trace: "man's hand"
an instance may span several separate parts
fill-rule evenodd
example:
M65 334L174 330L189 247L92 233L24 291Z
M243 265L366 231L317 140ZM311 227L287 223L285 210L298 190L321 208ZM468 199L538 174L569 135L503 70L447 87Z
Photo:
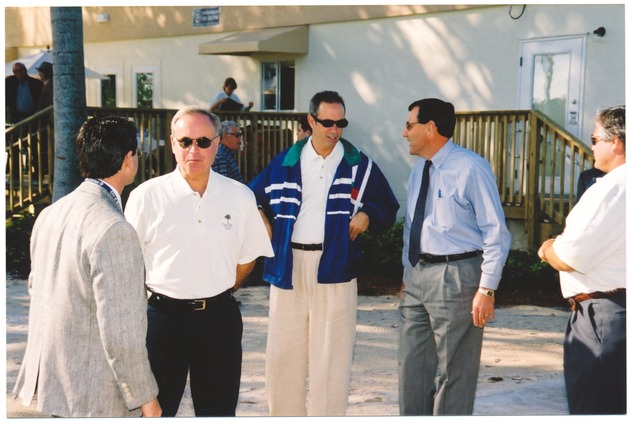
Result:
M472 306L472 313L474 327L483 328L487 322L494 319L494 298L483 294L478 291L475 295Z
M549 239L543 243L540 247L538 251L538 255L543 262L549 263L552 267L558 271L562 271L567 272L575 271L576 270L560 259L554 250L553 245L556 239Z
M369 224L369 216L364 212L360 211L350 220L349 229L349 236L351 241L354 241L358 236L367 231Z
M233 288L234 292L239 288L254 268L256 263L256 259L255 259L249 263L243 264L237 264L236 269L236 277L235 284Z
M157 398L156 398L151 401L142 405L141 408L143 418L144 417L161 417L162 413L162 410Z

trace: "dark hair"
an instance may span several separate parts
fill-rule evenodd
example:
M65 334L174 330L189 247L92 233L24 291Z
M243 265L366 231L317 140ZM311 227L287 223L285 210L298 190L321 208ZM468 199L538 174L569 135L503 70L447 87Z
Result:
M47 80L50 79L52 79L53 75L53 69L52 67L48 67L46 68L42 68L38 71L44 74Z
M410 112L415 106L419 107L417 119L419 123L425 124L430 121L434 122L437 128L439 134L447 138L451 138L453 135L456 123L455 112L453 104L434 98L428 98L413 102L408 108Z
M606 139L610 141L615 137L619 138L625 146L625 105L605 109L598 112L596 119L599 123L604 131Z
M226 87L230 87L234 90L238 89L237 88L237 84L234 78L230 77L229 77L225 80L224 84L224 88Z
M338 103L342 105L345 112L345 104L343 99L337 92L333 91L323 91L314 95L310 101L309 112L312 115L317 116L319 106L322 102L329 103Z
M135 124L131 121L119 116L103 116L89 119L82 125L76 139L76 145L82 177L98 178L102 179L113 176L121 169L123 161L128 152L132 151L135 155L137 148L137 132Z
M304 115L300 115L298 119L299 126L301 127L304 132L308 131L312 132L312 129L308 121L307 116L305 113Z

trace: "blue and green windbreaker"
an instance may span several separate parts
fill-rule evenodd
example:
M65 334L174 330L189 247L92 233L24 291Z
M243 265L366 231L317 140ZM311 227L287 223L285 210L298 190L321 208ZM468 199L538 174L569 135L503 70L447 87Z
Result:
M318 271L318 283L336 283L347 282L357 276L357 265L360 254L360 237L353 241L349 239L349 222L352 216L360 210L369 216L369 230L376 233L385 231L395 223L396 215L399 205L386 179L376 164L346 140L341 139L344 150L344 156L336 171L328 196L326 209L325 230L322 256ZM255 194L258 202L263 208L273 227L272 244L275 256L265 259L263 278L267 282L284 289L292 289L292 279L293 257L290 243L295 222L299 213L302 199L302 184L300 160L301 152L308 139L304 139L279 154L272 161L257 177L248 184Z

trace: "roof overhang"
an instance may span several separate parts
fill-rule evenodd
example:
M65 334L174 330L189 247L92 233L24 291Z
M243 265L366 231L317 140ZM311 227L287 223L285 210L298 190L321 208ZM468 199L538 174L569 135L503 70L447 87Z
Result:
M296 55L308 53L308 26L294 26L292 27L286 27L240 32L206 43L199 45L199 54L227 55L247 55L270 54L294 54Z

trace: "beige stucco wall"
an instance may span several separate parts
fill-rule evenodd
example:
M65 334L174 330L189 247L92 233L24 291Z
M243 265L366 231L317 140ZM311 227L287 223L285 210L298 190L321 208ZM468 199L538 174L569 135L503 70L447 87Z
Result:
M217 26L199 28L192 26L192 15L195 8L216 6L212 3L204 6L95 6L83 7L84 39L86 43L181 36L308 24L374 19L386 17L404 16L483 7L488 7L483 5L393 5L389 4L375 5L343 6L328 5L324 6L237 6L219 5L221 18ZM5 35L7 48L52 44L50 18L50 9L46 7L6 7L5 12L6 31ZM99 22L99 15L107 15L108 22Z

